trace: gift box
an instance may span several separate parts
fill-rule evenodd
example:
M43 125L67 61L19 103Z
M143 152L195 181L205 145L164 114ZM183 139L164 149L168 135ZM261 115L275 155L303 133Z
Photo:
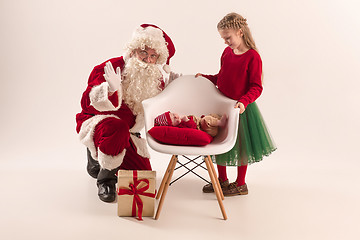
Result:
M118 201L118 216L130 216L137 217L141 221L143 216L150 217L154 217L156 186L155 182L156 176L156 172L147 170L118 170L118 182L117 187Z

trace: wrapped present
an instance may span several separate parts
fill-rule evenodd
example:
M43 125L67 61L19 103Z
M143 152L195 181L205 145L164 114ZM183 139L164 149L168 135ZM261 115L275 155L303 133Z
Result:
M154 213L155 205L156 184L155 183L156 175L156 171L142 170L118 170L118 182L117 187L118 201L118 216L138 216L138 219L141 221L143 216L148 216L153 217Z

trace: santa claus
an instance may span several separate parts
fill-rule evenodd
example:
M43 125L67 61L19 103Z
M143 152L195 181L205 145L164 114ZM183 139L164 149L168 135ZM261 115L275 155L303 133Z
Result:
M144 127L144 115L141 102L145 99L155 96L164 89L167 79L177 77L169 71L169 60L175 53L174 45L166 33L154 25L144 24L135 30L132 39L126 48L127 50L124 56L111 59L95 67L91 73L88 81L88 85L82 96L81 103L82 111L76 115L77 129L81 142L88 148L88 161L87 170L92 177L97 178L98 195L101 200L107 202L114 202L116 195L116 173L118 169L137 170L151 170L147 148L145 139L141 138L139 132Z

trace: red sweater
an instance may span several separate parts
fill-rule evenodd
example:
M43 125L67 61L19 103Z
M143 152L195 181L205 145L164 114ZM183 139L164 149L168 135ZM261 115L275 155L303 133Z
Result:
M236 55L230 47L227 47L224 51L221 57L221 68L218 74L214 75L203 75L215 84L222 93L228 97L243 103L245 107L256 100L261 94L263 88L261 79L262 71L262 63L260 55L255 50L251 49L240 55Z

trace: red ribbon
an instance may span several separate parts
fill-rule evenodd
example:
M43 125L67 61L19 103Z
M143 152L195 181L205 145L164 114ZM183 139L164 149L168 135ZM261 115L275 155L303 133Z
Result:
M138 220L142 220L143 203L139 195L147 196L148 197L155 198L155 193L146 193L145 191L149 189L149 180L147 179L142 179L138 180L137 177L137 170L133 170L133 182L135 183L130 183L129 185L129 189L127 188L119 188L117 194L120 195L126 195L124 194L130 195L134 195L132 209L132 216L136 217L136 206L138 209ZM145 186L139 189L138 190L138 186L141 182L145 182L146 184Z

